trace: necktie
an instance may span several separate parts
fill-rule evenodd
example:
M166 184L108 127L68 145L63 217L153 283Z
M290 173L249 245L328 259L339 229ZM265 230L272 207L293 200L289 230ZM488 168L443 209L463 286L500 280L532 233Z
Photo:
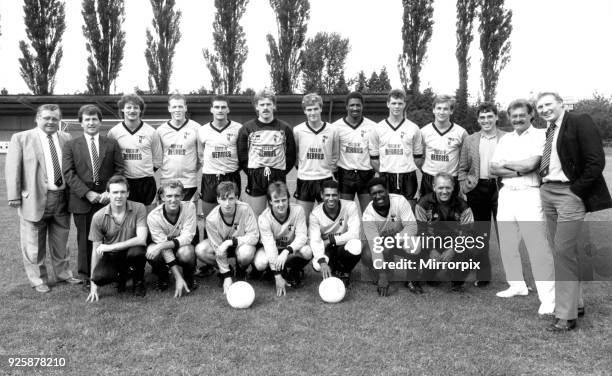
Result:
M99 157L98 153L94 139L94 137L91 137L91 145L90 143L93 165L92 163L93 172L92 170L93 181L94 183L98 181L99 167Z
M54 184L59 188L63 183L62 175L57 152L54 142L51 135L47 135L53 167Z
M542 177L548 175L549 169L550 159L552 148L552 142L555 134L556 124L552 122L546 132L546 139L543 154L540 165L539 171L539 175Z

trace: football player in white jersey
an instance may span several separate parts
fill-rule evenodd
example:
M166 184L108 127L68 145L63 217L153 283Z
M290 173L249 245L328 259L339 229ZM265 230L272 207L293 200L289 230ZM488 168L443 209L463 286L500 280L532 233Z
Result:
M375 174L370 162L369 143L370 132L377 126L375 122L363 116L364 99L360 92L350 92L346 98L346 107L347 115L332 124L338 133L339 145L339 157L337 165L337 178L339 185L340 198L346 200L354 200L355 195L357 194L362 212L371 200L367 190L367 183Z
M167 122L160 125L156 130L162 146L163 155L160 178L161 185L167 180L178 179L184 186L184 200L189 201L193 198L197 190L198 147L197 134L200 124L186 117L187 107L185 95L177 94L172 94L168 101L168 111L172 118Z
M406 273L406 287L415 294L420 294L424 292L420 285L417 268L413 269L406 263L404 268L396 268L388 266L387 262L393 262L395 255L401 259L406 259L416 263L420 257L420 242L415 246L415 242L410 241L411 237L417 234L417 223L409 203L403 196L395 194L389 194L386 188L386 182L380 178L374 178L367 184L372 200L362 215L362 223L365 235L371 250L372 265L378 275L377 290L380 296L389 296L389 282L388 271L396 272L396 269L404 269Z
M310 244L313 254L313 268L321 273L323 280L333 275L341 279L348 288L350 281L350 274L361 258L362 244L360 237L361 231L361 223L358 209L354 200L340 200L339 195L339 185L335 180L323 181L321 195L323 202L315 207L311 213L308 230Z
M403 90L396 89L389 92L387 99L387 106L389 110L389 114L387 118L378 123L370 135L370 155L372 165L376 171L380 173L380 177L385 181L388 192L403 195L414 208L416 194L418 187L416 171L423 153L421 133L417 125L404 117L404 112L406 105L406 95Z
M238 134L243 125L228 118L230 112L229 99L221 94L212 98L210 111L213 117L212 121L201 126L198 132L200 159L202 169L201 194L203 215L207 217L211 210L218 204L216 188L219 183L225 181L234 182L237 186L236 199L240 196L241 185L237 149Z
M258 116L257 118L246 122L239 132L237 145L240 168L247 174L247 184L245 201L250 204L257 216L266 208L266 193L269 184L274 181L286 181L286 175L295 165L295 144L292 129L288 123L275 118L274 113L276 109L276 98L272 92L264 90L254 94L253 104Z
M445 172L451 174L454 178L454 189L453 193L456 197L459 191L458 174L458 168L462 144L467 135L466 130L457 124L451 122L450 117L454 111L455 99L447 95L441 95L434 99L433 106L434 122L428 124L421 129L424 146L424 160L422 168L423 174L420 189L420 198L433 191L433 177L440 172Z
M322 99L318 94L311 93L304 96L302 100L302 107L307 118L305 122L301 123L294 127L293 131L296 149L297 187L294 196L297 202L304 210L307 219L316 201L320 201L321 184L328 180L332 180L339 154L339 146L337 134L334 127L321 119L322 105Z
M300 206L289 203L290 197L286 184L281 181L270 183L267 191L268 207L259 217L258 221L260 232L260 239L263 246L257 250L254 261L255 268L260 272L270 268L274 274L277 297L285 295L287 285L296 288L301 286L304 267L312 257L311 247L307 243L308 239L306 222L303 210Z
M259 231L255 215L249 205L237 200L238 192L238 187L233 181L223 181L217 185L217 198L219 205L210 212L206 219L206 226L208 238L199 243L195 250L198 259L208 265L218 265L220 276L223 282L224 294L232 283L232 274L228 259L236 258L236 278L243 281L246 274L246 269L252 262L254 258L256 245L259 239Z
M130 186L129 200L139 202L145 205L151 205L157 193L156 183L153 174L162 165L162 148L159 136L153 127L143 122L141 118L145 109L145 104L141 97L135 94L123 95L118 102L118 108L124 120L109 130L107 136L116 140L120 147L125 167L125 174Z

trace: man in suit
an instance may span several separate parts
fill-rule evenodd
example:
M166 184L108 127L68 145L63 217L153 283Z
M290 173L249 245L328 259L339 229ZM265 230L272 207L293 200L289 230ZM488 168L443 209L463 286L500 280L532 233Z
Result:
M93 214L109 202L108 194L105 190L108 179L114 175L123 173L123 161L116 141L100 135L99 132L102 119L101 109L93 105L84 105L79 109L78 118L84 131L83 136L71 140L64 145L63 162L64 174L70 190L68 209L73 214L75 226L77 227L78 259L78 272L85 281L84 288L88 292L91 265L92 243L88 238Z
M480 252L473 255L476 261L480 261L481 268L477 271L474 286L483 287L489 284L491 277L491 268L489 254L489 245L491 229L491 215L496 222L498 202L498 192L497 177L490 173L489 164L499 140L506 132L497 129L498 113L496 106L492 103L484 102L477 109L477 120L481 130L467 137L462 146L459 164L458 177L461 193L466 194L467 202L473 213L476 224L476 229L479 234L485 234L485 246Z
M601 137L591 117L584 114L579 115L564 111L563 99L555 92L545 92L538 95L536 108L541 117L547 122L546 141L539 171L543 183L540 189L541 198L550 237L553 241L556 282L555 287L555 320L547 329L551 331L564 332L575 329L577 317L584 315L584 303L581 298L577 241L586 212L592 212L612 207L612 200L602 173L605 166L605 157Z
M14 134L11 138L5 166L5 172L7 188L7 197L9 206L19 209L20 222L21 246L23 261L28 279L37 292L45 293L50 291L45 263L47 236L49 239L49 250L51 261L57 280L73 284L79 283L79 279L73 278L69 265L69 255L67 244L70 226L67 208L66 183L62 171L62 146L71 138L67 133L58 131L61 118L61 112L59 106L52 104L45 104L38 108L35 121L37 126L33 129Z

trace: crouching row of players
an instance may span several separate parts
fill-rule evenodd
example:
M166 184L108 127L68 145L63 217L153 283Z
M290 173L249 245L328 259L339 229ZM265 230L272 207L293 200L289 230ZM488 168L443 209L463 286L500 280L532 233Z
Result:
M333 181L326 182L323 187L324 204L316 208L310 215L311 224L309 235L303 208L289 203L289 193L285 182L274 182L267 188L268 208L257 218L249 205L237 200L238 188L234 182L222 182L217 187L218 206L206 217L206 230L209 237L197 245L197 220L195 204L183 201L183 187L180 181L170 181L163 184L160 190L161 204L147 215L143 204L128 201L129 183L123 176L113 176L106 185L110 203L93 215L89 238L93 243L91 286L87 301L99 300L98 287L118 280L118 292L125 292L127 279L132 278L134 294L145 296L144 271L146 262L151 263L160 291L169 288L169 270L175 279L174 297L179 297L198 287L193 277L197 259L204 263L218 266L225 293L234 280L228 258L236 258L236 278L243 279L250 264L253 272L274 274L277 296L285 295L287 286L300 287L304 268L314 256L313 267L326 278L333 274L348 282L350 272L360 260L361 248L359 214L355 202L339 200L337 183Z
M252 274L273 274L277 296L285 296L287 287L301 286L305 266L312 260L312 267L324 277L337 276L348 286L351 272L360 260L363 246L361 229L362 223L357 206L353 201L339 199L338 184L333 180L322 182L321 202L310 214L308 227L303 208L289 203L290 198L286 183L272 182L267 189L268 206L258 219L249 205L238 200L238 187L233 181L221 182L216 188L218 204L205 219L208 237L198 244L196 207L193 203L183 201L183 185L178 181L165 182L160 189L160 198L164 202L147 215L144 205L127 200L129 185L123 176L113 176L106 185L111 202L93 216L89 238L93 243L91 289L87 301L99 300L97 286L119 280L118 290L124 292L127 278L132 277L135 295L145 295L144 268L147 260L151 263L160 291L168 288L169 270L175 279L175 298L198 288L193 276L197 259L211 267L217 266L225 293L233 282L233 278L244 279L250 266ZM420 252L420 246L391 246L379 251L374 247L375 239L396 238L403 235L412 236L417 233L417 223L428 224L438 221L454 222L461 226L470 225L473 221L472 213L466 203L452 194L454 181L450 175L442 173L434 178L434 192L424 196L415 207L416 218L408 201L401 195L389 194L382 178L372 178L367 187L372 200L363 213L364 234L373 252L364 252L366 265L373 265L377 270L378 294L388 296L389 282L385 268L376 268L380 261L390 261L395 257L419 259L423 257L444 261L454 261L468 257L451 249ZM421 293L419 270L408 272L409 281L405 285L414 293ZM453 274L453 290L460 290L466 273ZM235 271L230 266L229 258L235 258ZM451 233L460 227L450 226ZM147 248L147 232L151 235Z

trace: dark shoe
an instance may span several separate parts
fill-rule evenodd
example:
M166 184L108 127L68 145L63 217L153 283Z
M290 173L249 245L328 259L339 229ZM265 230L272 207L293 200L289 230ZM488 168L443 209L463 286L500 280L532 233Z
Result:
M60 283L66 283L72 285L77 285L83 283L83 280L77 278L71 277L70 278L58 281Z
M117 284L117 292L120 293L124 293L126 290L126 281L124 280L120 280Z
M134 282L134 295L144 297L146 294L147 296L147 289L145 286L144 281L137 281L139 282Z
M421 287L420 282L416 281L408 281L405 283L405 287L407 287L409 291L413 293L414 294L423 294L424 292L423 288Z
M216 268L210 265L205 265L201 267L200 267L196 273L195 272L194 277L199 278L206 278L216 273Z
M90 293L91 287L90 281L88 280L84 280L82 286L82 290L87 293Z
M299 288L303 287L303 283L302 280L304 275L304 271L300 269L301 270L291 270L287 271L287 279L286 277L287 282L291 285L291 287L296 289Z
M483 288L489 285L490 283L490 281L483 281L477 280L473 282L473 285L476 287Z
M189 280L186 280L187 286L190 291L191 293L199 287L199 283L193 279Z
M155 288L160 291L162 292L168 289L169 287L169 281L166 279L158 279L158 280L155 285Z
M584 317L585 315L585 307L578 307L577 313L578 317Z
M453 282L451 286L451 291L454 292L461 293L465 291L464 284L462 283L457 283Z
M558 332L566 332L572 330L576 328L576 320L574 319L572 320L568 320L556 319L556 321L546 328L548 330L547 331L560 333Z

